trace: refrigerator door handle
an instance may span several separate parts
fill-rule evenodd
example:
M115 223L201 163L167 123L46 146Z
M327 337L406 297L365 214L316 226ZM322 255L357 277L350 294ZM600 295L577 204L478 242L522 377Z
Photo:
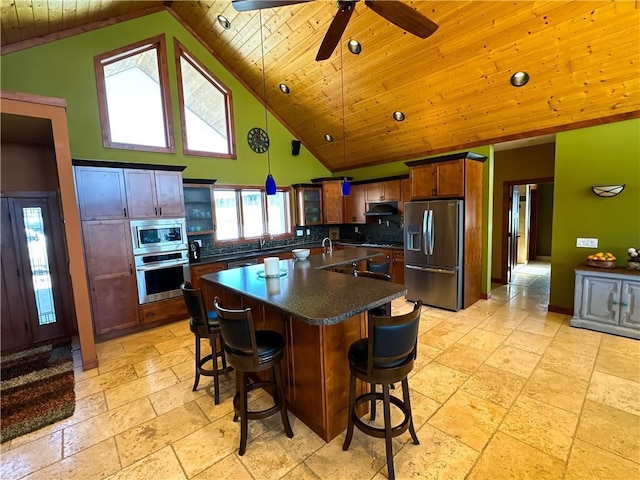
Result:
M430 242L429 241L430 245L429 255L433 255L434 246L435 238L434 234L433 215L433 210L429 210L429 222Z
M453 275L457 271L454 269L445 269L439 268L425 267L413 265L406 265L406 268L416 270L427 272L436 273L441 273Z
M422 234L424 250L424 254L428 256L429 248L429 244L430 238L428 230L428 218L429 210L423 210L422 229Z

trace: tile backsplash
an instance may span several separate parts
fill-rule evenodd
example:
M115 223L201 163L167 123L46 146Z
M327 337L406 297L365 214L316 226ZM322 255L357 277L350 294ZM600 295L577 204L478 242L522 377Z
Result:
M403 232L402 217L398 215L380 217L380 224L377 220L366 224L347 224L339 226L339 239L372 243L403 243ZM329 228L334 230L335 226L322 226L294 227L294 233L301 229L304 235L282 240L266 240L264 248L273 248L299 245L313 243L320 243L322 239L329 236ZM200 239L202 243L201 252L203 258L222 254L229 254L260 250L260 241L238 244L216 246L210 233L202 235L189 235L189 241Z

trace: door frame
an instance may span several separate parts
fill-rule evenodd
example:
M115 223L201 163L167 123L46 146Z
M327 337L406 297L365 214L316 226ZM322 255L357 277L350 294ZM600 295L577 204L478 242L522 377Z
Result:
M510 193L510 188L515 185L521 185L547 183L554 183L554 177L542 177L538 178L533 178L514 180L503 181L502 198L503 198L502 207L501 245L501 265L500 280L502 284L507 284L508 251L507 246L507 239L510 219L508 205Z

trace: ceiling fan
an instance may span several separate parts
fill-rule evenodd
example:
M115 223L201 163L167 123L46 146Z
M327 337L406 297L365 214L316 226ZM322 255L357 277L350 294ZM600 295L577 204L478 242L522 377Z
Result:
M399 0L364 0L365 5L390 22L410 33L424 39L428 37L438 29L438 25L417 11ZM357 0L338 0L338 10L321 44L316 57L316 61L325 60L329 58L339 42L353 12ZM246 11L284 6L308 2L313 0L232 0L232 4L237 11Z

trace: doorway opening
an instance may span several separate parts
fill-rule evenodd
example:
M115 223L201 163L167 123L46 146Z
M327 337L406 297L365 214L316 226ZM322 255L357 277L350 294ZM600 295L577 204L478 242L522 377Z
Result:
M553 178L540 178L527 180L507 181L503 182L503 206L501 284L527 284L533 282L541 275L547 278L546 284L550 275L552 222L553 202ZM546 280L538 280L544 284Z

